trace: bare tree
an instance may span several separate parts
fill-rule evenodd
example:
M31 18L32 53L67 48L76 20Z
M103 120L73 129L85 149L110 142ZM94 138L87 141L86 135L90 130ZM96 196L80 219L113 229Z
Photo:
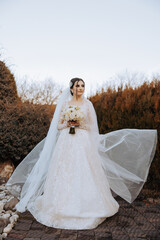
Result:
M39 82L35 81L29 82L27 76L24 77L24 78L17 81L17 84L18 94L22 101L22 102L29 101L30 103L37 104L46 104L51 105L56 104L58 98L61 93L63 87L56 83L50 78L44 80L46 81L42 82Z
M116 74L112 77L104 84L106 88L111 87L111 88L115 88L116 90L120 87L123 90L126 86L131 87L134 89L135 88L138 86L140 86L144 81L148 81L148 77L143 73L141 72L125 70L126 71L119 72L121 73Z

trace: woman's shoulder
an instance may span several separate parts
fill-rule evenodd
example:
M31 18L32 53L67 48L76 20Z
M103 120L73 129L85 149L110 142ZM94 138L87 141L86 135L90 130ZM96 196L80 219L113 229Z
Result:
M85 101L88 103L91 101L86 97L85 96Z
M86 104L88 111L91 111L94 107L92 101L90 101L90 100L86 98Z
M93 105L93 104L90 100L86 98L86 103L87 101L88 105Z

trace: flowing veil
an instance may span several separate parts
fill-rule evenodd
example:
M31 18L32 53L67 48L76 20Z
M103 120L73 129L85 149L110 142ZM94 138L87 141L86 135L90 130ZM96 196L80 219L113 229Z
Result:
M37 144L18 166L15 170L10 178L6 184L6 188L15 196L21 200L16 206L17 210L20 212L25 212L26 208L29 201L34 201L38 196L42 194L48 168L55 145L59 135L59 130L58 132L57 126L62 106L65 101L71 99L70 88L66 88L61 95L57 105L46 137Z
M151 129L120 129L100 136L99 153L101 157L101 163L109 182L110 187L113 191L115 193L120 196L128 202L131 203L136 199L142 188L147 179L150 166L155 154L157 143L157 130Z
M113 193L113 194L118 195L130 203L136 198L143 186L147 178L151 162L152 162L156 150L157 140L157 130L151 129L122 129L104 134L99 134L97 116L93 104L89 101L87 101L90 114L90 131L89 129L90 136L90 140L94 148L97 149L101 163ZM20 199L20 200L16 207L19 212L24 212L27 208L27 204L34 201L37 197L43 194L44 185L49 165L59 134L57 127L61 109L64 102L70 100L72 96L70 93L70 88L68 87L63 92L58 102L46 137L36 145L17 167L8 181L6 187L13 195Z
M98 124L97 117L95 110L92 103L90 101L90 107L91 121L90 119L91 130L90 132L92 144L97 148L100 158L101 163L110 186L113 192L113 196L119 195L125 200L130 203L134 201L140 192L145 182L146 182L150 166L153 159L156 151L157 141L157 129L131 129L127 128L114 131L104 134L99 134Z

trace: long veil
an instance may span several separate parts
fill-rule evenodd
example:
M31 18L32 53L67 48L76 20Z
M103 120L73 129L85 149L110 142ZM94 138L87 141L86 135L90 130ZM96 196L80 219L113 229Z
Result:
M23 160L17 167L6 184L6 188L15 196L21 201L15 206L19 212L24 212L26 209L29 201L33 201L39 196L43 193L43 189L49 164L56 144L59 135L59 131L57 128L58 121L59 119L60 113L63 103L71 98L70 89L71 88L67 88L63 90L63 91L57 105L46 137L39 142Z
M157 130L151 129L148 130L144 129L122 129L104 134L99 134L99 132L96 113L92 103L88 101L89 105L90 119L90 140L93 146L97 149L104 172L109 182L110 187L115 195L118 195L130 203L137 197L147 178L150 165L153 159L156 150L157 140ZM34 201L37 197L43 194L44 185L49 165L59 134L59 130L57 129L57 125L63 103L71 98L70 89L68 86L63 92L58 102L46 137L34 147L30 153L25 157L15 170L6 184L6 188L15 196L20 199L19 203L16 205L16 209L20 212L24 212L27 208L27 204Z
M99 155L101 163L110 186L113 192L113 196L119 195L125 200L130 203L134 201L138 195L147 179L149 171L150 166L153 159L156 151L157 141L157 129L121 129L104 134L99 134L98 124L97 117L95 110L92 103L90 103L90 109L91 119L90 123L91 129L90 134L92 143L98 150Z

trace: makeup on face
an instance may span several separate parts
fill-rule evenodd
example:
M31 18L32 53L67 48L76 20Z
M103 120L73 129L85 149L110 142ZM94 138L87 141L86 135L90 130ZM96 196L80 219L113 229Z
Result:
M81 91L79 90L78 92L83 92L84 91L84 87L85 87L84 83L81 84L77 83L76 86L76 88L82 87L83 89ZM78 89L77 88L77 90L78 90Z

